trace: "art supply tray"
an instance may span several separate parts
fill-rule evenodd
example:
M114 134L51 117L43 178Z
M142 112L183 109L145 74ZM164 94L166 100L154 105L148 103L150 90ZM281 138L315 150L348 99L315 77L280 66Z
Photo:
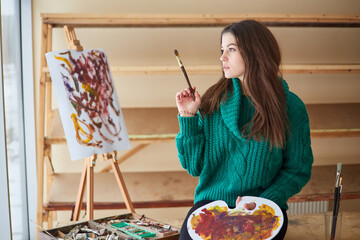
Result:
M110 240L125 240L148 239L178 239L180 230L172 225L162 223L156 220L140 215L131 213L87 221L48 230L40 231L39 236L39 240L58 240L62 239L67 240L81 240L85 239Z

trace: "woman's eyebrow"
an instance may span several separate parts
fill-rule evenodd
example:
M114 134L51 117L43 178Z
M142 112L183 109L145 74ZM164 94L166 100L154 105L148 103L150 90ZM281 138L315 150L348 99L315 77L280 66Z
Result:
M235 43L231 43L226 46L228 47L233 45L236 46L236 44Z
M230 46L238 46L234 43L231 43L226 46L228 48ZM223 46L220 47L223 48Z

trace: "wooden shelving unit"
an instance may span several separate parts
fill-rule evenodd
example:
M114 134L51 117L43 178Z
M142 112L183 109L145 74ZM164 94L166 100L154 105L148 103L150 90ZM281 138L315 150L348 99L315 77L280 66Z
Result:
M52 51L52 29L70 25L76 28L110 28L167 27L221 27L231 23L251 18L262 22L268 26L283 27L339 27L356 28L360 27L360 20L359 16L315 14L302 15L282 14L157 14L124 14L116 15L94 14L51 14L43 13L42 18L42 36L39 90L38 95L37 142L38 202L37 209L37 221L40 226L46 218L51 227L52 211L70 210L75 198L71 192L60 192L65 190L76 191L77 187L73 189L68 188L69 184L76 182L77 174L60 174L53 170L51 159L51 145L56 144L62 144L66 143L60 121L58 111L51 108L51 81L45 61L45 53ZM185 172L146 175L152 173L123 174L135 207L154 207L187 206L191 205L197 180L193 179ZM140 144L119 159L119 163L136 154L149 144L160 141L174 141L175 136L178 131L177 112L176 108L124 108L123 112L129 135L131 140ZM355 104L325 104L307 105L311 124L311 137L360 137L360 103ZM283 65L283 72L294 74L312 74L323 73L336 74L340 73L345 74L360 73L360 63L352 64L318 64L314 65L304 64ZM112 74L117 75L161 75L180 74L177 66L111 66ZM141 184L133 185L134 178L147 179L151 177L158 180L164 191L168 193L168 197L161 197L162 192L155 197L146 195L147 200L138 198L136 191L142 189ZM94 209L103 209L124 208L125 204L115 200L122 198L95 192ZM178 179L182 184L190 188L186 190L182 189L178 190L182 197L171 197L172 191L161 185L164 181L168 181L171 176ZM187 66L188 73L201 75L218 74L222 71L219 66ZM294 196L291 201L306 201L315 199L318 195L315 187L310 184L306 194ZM44 175L44 163L46 164L47 180L47 201L43 203ZM353 198L359 198L360 191L355 184L348 197ZM107 168L101 173L95 173L105 180L96 181L100 184L110 184L106 178ZM321 197L328 199L332 197L332 188L326 189ZM106 196L110 201L104 201L97 196ZM319 167L320 171L331 172L332 170ZM68 195L68 199L63 198Z

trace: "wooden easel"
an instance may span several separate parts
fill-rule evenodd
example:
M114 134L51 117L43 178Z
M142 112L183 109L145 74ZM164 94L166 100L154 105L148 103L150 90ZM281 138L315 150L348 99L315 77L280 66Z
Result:
M85 184L87 188L87 216L88 220L93 220L94 190L94 169L97 157L96 153L95 155L84 160L84 166L80 181L76 202L73 216L71 220L76 221L79 219L80 212L83 199ZM131 200L129 195L122 175L119 167L117 163L117 153L115 150L114 153L110 153L106 154L106 158L111 161L112 168L116 179L125 202L127 210L132 213L135 213ZM65 25L64 28L66 38L69 49L74 49L78 51L82 51L83 47L81 46L80 42L77 38L73 27Z
M73 218L72 220L78 221L85 188L85 184L87 187L87 216L88 220L93 219L94 191L94 169L97 157L99 156L95 155L84 160L84 166L81 177L74 211ZM121 192L124 198L126 207L129 212L135 213L132 203L119 167L117 161L117 153L116 152L105 154L105 159L110 160L113 171ZM46 91L40 93L40 110L44 109L45 102L46 100L47 113L51 112L51 106L49 98L51 94L51 81L49 76L43 75L41 76L43 80L39 83L41 84L45 82L45 86L41 85L40 87L46 87ZM83 50L79 40L77 38L73 27L65 25L64 28L67 44L69 49L73 49L79 51ZM54 174L54 173L50 158L51 152L50 146L46 145L45 143L41 142L39 150L46 149L40 153L46 155L45 162L50 173ZM38 209L43 196L42 192L43 186L43 178L41 174L43 170L42 163L38 163L38 188L40 192L38 202ZM42 212L38 212L37 221L40 226L42 225L43 217ZM47 41L47 49L43 52L51 51L51 41ZM42 67L46 66L46 61L42 61ZM50 35L52 31L45 31ZM46 92L47 99L43 98ZM48 124L46 130L49 131L49 127ZM51 35L47 38L51 40ZM43 136L43 132L38 135ZM44 114L40 114L42 117ZM42 131L42 129L37 130Z

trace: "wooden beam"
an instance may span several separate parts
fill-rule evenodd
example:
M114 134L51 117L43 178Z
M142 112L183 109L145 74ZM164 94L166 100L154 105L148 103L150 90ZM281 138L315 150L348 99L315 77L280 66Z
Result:
M81 206L83 202L83 198L85 190L86 183L87 177L87 172L89 161L88 162L86 158L84 161L84 165L80 180L77 194L74 211L73 210L73 215L72 215L70 220L73 221L78 221L79 219L80 214Z
M338 73L360 73L360 64L286 64L282 65L283 73L288 74L312 74L327 73L331 74Z
M90 157L87 159L85 159L85 161L87 160L88 162L87 166L86 181L87 198L86 200L87 202L86 206L87 216L87 220L91 220L94 219L94 167L97 156L95 153L94 157Z
M330 138L334 137L338 138L345 137L360 137L360 129L312 129L314 130L310 130L311 136L311 137L316 138ZM149 134L151 135L129 135L130 142L131 141L142 143L166 142L170 142L174 140L177 134L169 134L153 135ZM66 143L66 139L61 137L54 138L50 137L46 137L45 140L45 144L64 144Z
M39 237L39 232L43 224L43 205L44 173L44 146L45 142L44 137L45 128L44 130L45 112L45 84L45 73L40 73L40 78L38 94L38 108L36 112L38 113L36 121L36 125L37 127L36 132L37 150L36 154L37 154L37 203L37 240ZM47 46L48 25L44 23L42 25L41 39L40 64L40 71L46 64L45 54L48 48Z
M322 27L360 27L360 17L357 15L340 15L318 14L67 14L41 13L43 23L53 24L54 27L62 27L66 25L71 25L75 27L211 27L222 27L241 20L252 19L262 22L266 25L271 26L277 26Z
M145 201L133 202L133 208L155 208L178 207L193 206L193 200L163 200L161 201ZM329 194L325 194L305 195L296 195L292 197L288 200L289 203L296 202L319 201L332 200L334 197L333 193ZM115 209L125 209L126 207L125 202L94 202L94 210ZM73 203L63 202L58 202L54 203L45 203L45 209L49 210L55 210L59 211L72 210ZM353 193L343 193L340 199L344 200L359 199L360 197L360 193L355 192ZM85 203L81 204L81 209L85 209L86 207Z
M177 134L172 134L152 135L129 135L130 142L131 141L137 142L141 143L145 143L164 142L169 142L174 140ZM65 137L45 137L45 143L48 144L64 144L67 142L66 141Z
M150 144L151 143L142 143L131 149L126 153L122 156L118 158L117 163L118 164L122 163L123 162L140 151L144 149L144 148ZM111 170L112 169L112 165L110 163L109 165L102 169L100 172L107 172Z
M289 202L299 202L316 201L320 201L333 200L334 198L334 194L332 193L328 193L330 194L321 194L303 195L296 195L292 197L287 201ZM360 193L358 192L347 192L349 193L345 193L341 194L341 199L344 200L359 199L360 197Z
M187 206L185 207L193 206L195 202L191 199L192 200L172 200L150 201L145 201L133 202L133 208L157 208L178 207L182 207ZM101 210L110 209L126 209L126 206L124 202L120 202L116 201L118 202L94 202L94 210L98 210L103 209ZM57 202L55 203L45 203L45 209L49 211L52 210L61 211L68 210L72 210L73 204L74 203L62 202ZM85 209L86 207L85 203L81 204L81 209Z
M315 74L319 73L338 74L345 73L343 74L354 73L360 73L360 64L294 64L285 64L281 67L284 74ZM181 75L180 67L173 65L175 66L114 66L110 67L111 71L113 75L131 76L142 75ZM189 65L191 66L186 66L186 70L189 75L221 75L222 71L220 65ZM50 73L47 67L43 69L43 72ZM48 77L46 81L51 81Z
M128 191L123 177L119 167L117 163L116 158L112 159L114 160L109 160L111 161L111 165L113 169L114 175L118 184L120 190L124 199L124 200L126 207L127 210L132 213L135 213L135 211Z
M64 30L68 47L70 49L76 50L79 51L83 51L83 47L81 45L79 40L77 39L76 34L74 30L73 26L64 25Z
M312 139L313 138L330 138L353 137L360 137L360 129L314 129L310 131Z

